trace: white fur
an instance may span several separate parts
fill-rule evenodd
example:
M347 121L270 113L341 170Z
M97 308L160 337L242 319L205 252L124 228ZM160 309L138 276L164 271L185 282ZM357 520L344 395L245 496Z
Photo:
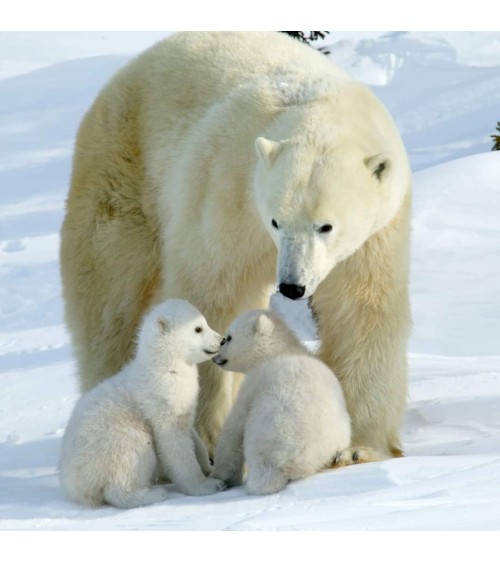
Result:
M406 352L410 323L409 296L409 229L411 213L411 173L403 144L389 113L365 85L352 80L323 54L283 34L272 32L188 32L174 34L131 61L110 80L87 113L78 133L65 221L61 233L61 263L66 317L73 339L82 389L86 391L118 370L134 354L133 335L146 307L169 298L184 298L196 305L215 329L224 333L232 320L245 310L268 307L270 294L281 284L302 289L315 310L321 344L320 357L340 379L352 421L352 445L372 447L384 457L402 455L399 433L407 399ZM200 392L196 426L212 451L240 380L209 362L200 367ZM326 224L333 229L321 232Z
M341 387L333 372L321 361L311 356L279 318L268 312L256 310L244 313L230 326L225 343L213 361L225 369L245 372L246 376L234 405L223 427L216 452L213 477L223 480L229 487L241 484L243 477L243 465L246 460L248 473L246 488L249 493L256 494L274 493L284 488L288 481L304 478L332 465L336 456L349 446L351 434L350 420Z
M161 477L169 479L184 493L194 495L212 494L224 487L221 481L207 477L211 468L206 448L193 426L198 390L198 372L195 364L207 360L219 349L221 336L208 327L205 319L197 309L184 300L168 300L152 310L145 318L140 330L136 357L117 374L85 394L76 405L63 439L60 466L60 479L62 488L69 499L93 506L106 503L122 508L131 508L160 501L166 498L165 488L151 486Z
M345 132L322 130L319 124L314 122L314 129L298 115L277 118L283 121L281 134L300 128L303 134L278 143L259 136L256 142L256 150L259 157L253 188L260 214L278 249L277 266L277 286L283 283L305 287L304 299L310 297L338 263L351 256L369 238L390 221L401 206L405 193L405 184L401 180L406 164L402 147L393 142L394 153L366 154L363 149L345 149ZM313 112L318 123L330 110L320 104L315 110L309 108L308 120ZM370 104L372 100L367 96L363 103ZM326 232L320 232L325 225L331 229Z

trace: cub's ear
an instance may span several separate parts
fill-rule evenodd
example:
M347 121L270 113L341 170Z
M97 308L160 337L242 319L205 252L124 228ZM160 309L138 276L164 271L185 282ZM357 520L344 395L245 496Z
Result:
M271 335L274 329L274 323L272 319L268 316L264 314L261 314L256 321L254 333L260 335L267 336Z
M279 142L269 140L263 137L258 137L255 142L255 149L257 154L266 165L271 168L274 163L276 158L281 150L282 146Z
M170 324L167 318L165 317L159 317L157 320L157 325L160 331L160 333L165 334L169 333L170 328Z
M390 171L392 167L392 161L390 155L387 153L381 153L374 156L365 159L364 162L367 167L373 175L377 180L381 181L386 178Z

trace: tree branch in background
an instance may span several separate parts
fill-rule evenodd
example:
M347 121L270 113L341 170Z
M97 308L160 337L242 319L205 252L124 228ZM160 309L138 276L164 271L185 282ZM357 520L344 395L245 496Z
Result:
M319 39L325 39L326 35L330 33L329 31L311 31L307 32L303 31L279 31L289 35L294 38L311 46L311 42L313 42ZM317 49L325 54L329 54L329 52L324 50L324 46ZM306 34L309 33L309 35Z
M499 134L495 135L491 135L492 140L493 138L494 143L492 149L493 150L500 151L500 120L498 123L497 121L497 125L496 129Z

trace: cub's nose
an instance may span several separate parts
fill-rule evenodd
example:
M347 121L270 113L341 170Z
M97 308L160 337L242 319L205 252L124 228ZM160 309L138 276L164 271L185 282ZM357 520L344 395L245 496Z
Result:
M300 286L298 285L281 283L279 286L279 290L281 294L290 299L295 300L299 299L303 297L305 293L305 286Z
M212 362L213 362L220 366L224 365L227 363L227 359L221 357L220 354L218 354L213 357L212 358Z
M227 339L223 338L220 343L220 346L223 346L225 344L226 340Z

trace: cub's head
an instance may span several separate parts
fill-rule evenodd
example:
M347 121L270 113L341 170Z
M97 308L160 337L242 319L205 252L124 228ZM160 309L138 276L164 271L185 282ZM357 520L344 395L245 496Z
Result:
M290 299L308 298L338 263L352 255L377 231L385 226L394 218L401 206L410 184L409 169L404 149L396 132L392 130L385 136L372 133L376 125L359 127L359 119L347 114L345 125L337 124L337 130L321 122L321 115L313 115L314 126L301 121L297 126L300 134L287 137L291 132L282 124L275 133L275 138L286 140L271 140L261 137L257 138L255 146L258 157L254 180L254 198L260 217L278 249L277 268L277 285L280 292ZM340 130L349 128L346 134Z
M191 364L200 363L209 359L218 352L222 339L220 335L209 327L205 318L198 310L187 301L180 299L170 299L153 308L145 317L139 333L138 348L138 355L142 354L146 358L156 359L161 362L171 358L183 360Z
M247 373L253 366L264 360L289 352L306 352L295 336L285 325L281 319L269 311L259 310L253 310L242 314L230 325L219 352L212 360L225 370Z

